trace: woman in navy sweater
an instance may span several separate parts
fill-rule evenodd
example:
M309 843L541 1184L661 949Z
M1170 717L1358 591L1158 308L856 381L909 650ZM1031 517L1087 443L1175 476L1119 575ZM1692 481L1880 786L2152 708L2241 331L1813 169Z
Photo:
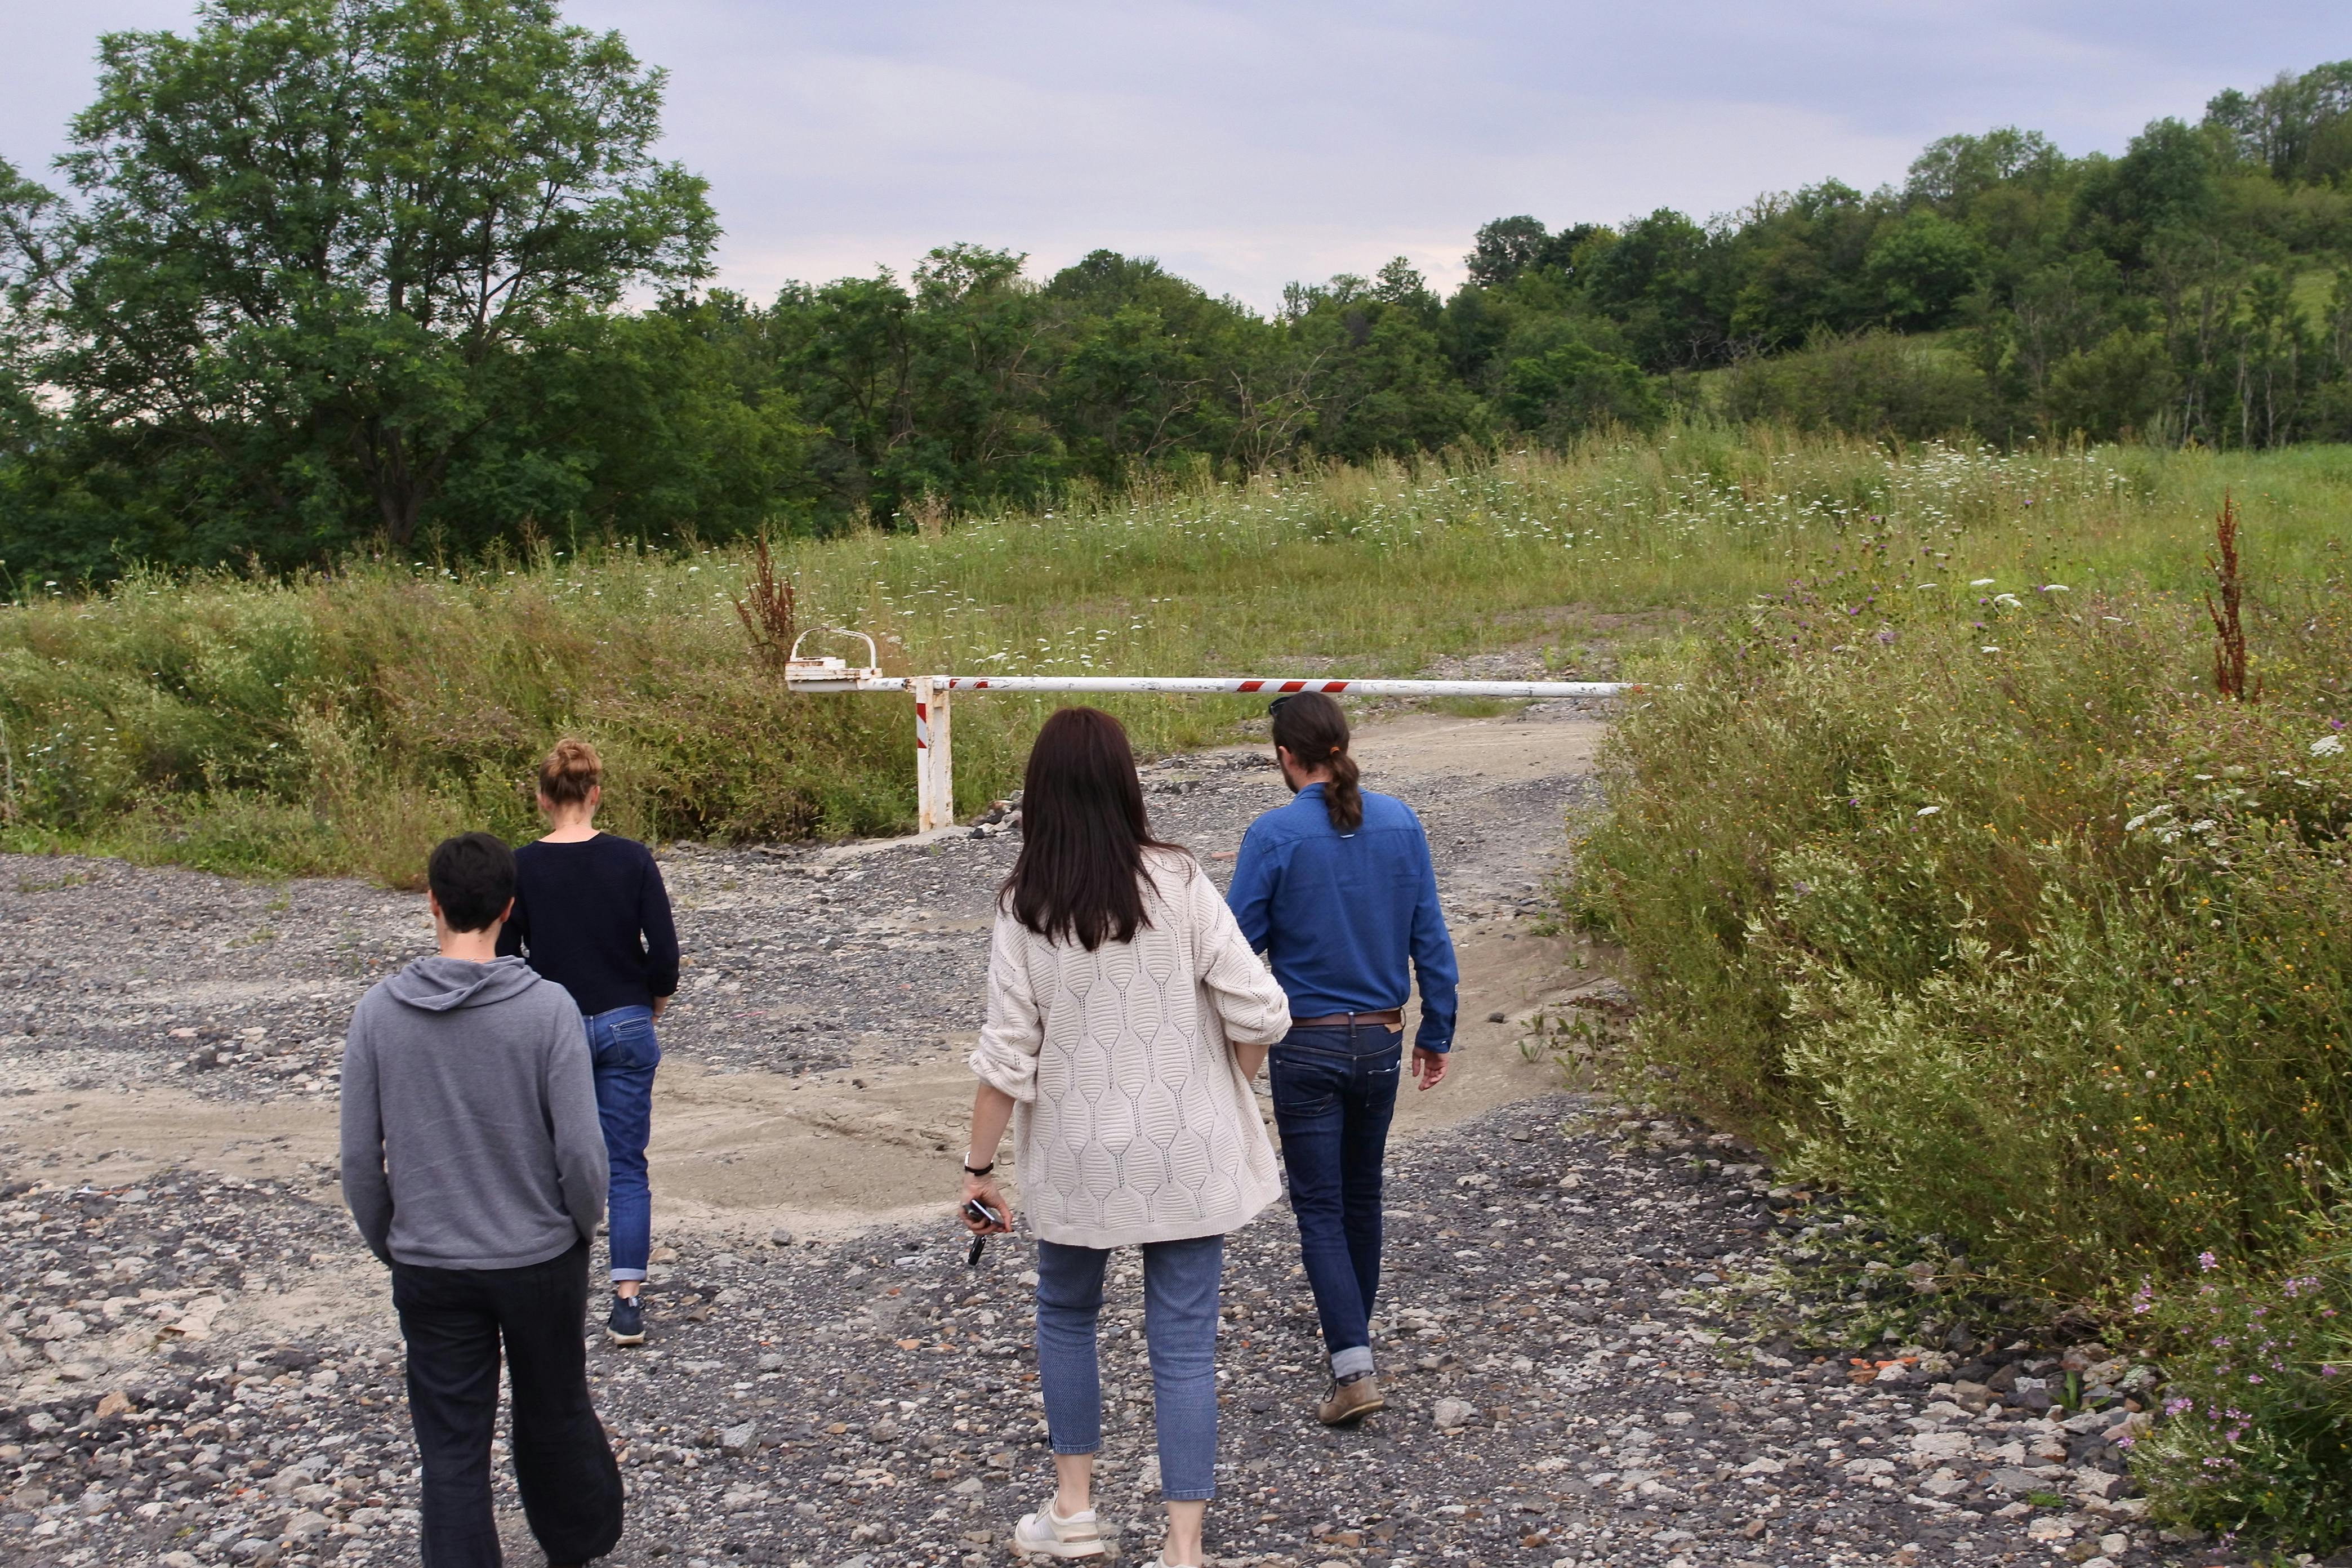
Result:
M615 1344L642 1344L645 1335L639 1300L650 1248L650 1194L645 1150L649 1136L652 1087L660 1054L653 1025L677 987L680 956L669 902L657 865L644 844L598 831L593 821L601 799L601 763L587 742L565 738L548 755L539 769L538 805L551 826L545 837L515 851L518 891L497 951L523 956L533 970L568 990L585 1021L610 1170L609 1246L614 1296L607 1332Z

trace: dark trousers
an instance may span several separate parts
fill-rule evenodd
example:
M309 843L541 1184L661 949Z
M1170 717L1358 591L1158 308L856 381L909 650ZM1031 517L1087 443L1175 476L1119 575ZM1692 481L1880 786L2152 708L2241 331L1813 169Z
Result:
M501 1553L491 1502L491 1455L503 1342L511 1385L511 1454L528 1525L552 1564L579 1564L611 1552L622 1532L623 1503L619 1468L591 1403L583 1339L589 1249L584 1242L557 1258L517 1269L462 1270L394 1265L394 1298L406 1346L411 1416L423 1469L421 1556L424 1568L500 1568Z
M1326 1343L1337 1375L1371 1370L1368 1326L1381 1275L1382 1164L1401 1072L1402 1031L1375 1026L1295 1028L1270 1054L1271 1089L1292 1205Z

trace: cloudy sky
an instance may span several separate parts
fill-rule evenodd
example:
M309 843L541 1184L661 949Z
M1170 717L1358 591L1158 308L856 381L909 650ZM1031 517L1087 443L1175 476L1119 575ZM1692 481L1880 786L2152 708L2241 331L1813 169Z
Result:
M670 69L668 153L709 178L725 226L721 280L760 295L783 281L902 268L933 245L963 239L1027 252L1041 273L1100 246L1154 257L1207 287L1270 308L1286 279L1373 269L1397 253L1449 283L1479 222L1526 211L1556 225L1674 206L1702 216L1832 174L1864 187L1899 178L1922 143L1944 134L2012 122L2043 130L2070 153L2117 149L2151 117L2198 114L2212 91L2352 54L2344 0L1496 0L1483 5L1360 0L901 1L889 6L808 0L570 0L573 20L624 31L641 57ZM0 153L31 172L62 148L65 121L89 96L93 37L103 28L184 26L188 0L0 0Z

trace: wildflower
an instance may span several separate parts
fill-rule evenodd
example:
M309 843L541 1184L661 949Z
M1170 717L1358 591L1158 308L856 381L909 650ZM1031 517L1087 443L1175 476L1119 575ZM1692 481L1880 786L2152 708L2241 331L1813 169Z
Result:
M2210 1272L2219 1267L2217 1258L2210 1250L2199 1253L2197 1260L2201 1270Z
M2052 583L2043 584L2040 591L2046 593L2068 593L2072 591L2066 584Z
M1999 645L1980 647L1980 653L1987 655L1997 654L2002 650Z
M1993 595L1992 602L2009 607L2021 607L2021 603L2013 593L2002 593Z
M1972 580L1969 585L1973 587L1991 586L1997 580L1987 578Z
M2313 757L2326 757L2338 754L2344 750L2344 742L2340 734L2331 733L2316 739L2310 744L2309 752Z
M1915 813L1915 816L1926 816L1938 814L1943 808L1939 805L1930 805L1917 809Z

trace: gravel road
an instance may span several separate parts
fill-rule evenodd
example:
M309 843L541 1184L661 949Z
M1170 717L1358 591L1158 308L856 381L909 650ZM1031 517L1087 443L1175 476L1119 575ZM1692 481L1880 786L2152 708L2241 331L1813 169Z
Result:
M1538 929L1560 814L1589 795L1590 717L1541 708L1504 721L1404 718L1364 731L1366 770L1423 810L1466 972L1462 1079L1408 1110L1391 1163L1391 1271L1378 1325L1391 1409L1349 1433L1313 1423L1320 1355L1288 1215L1278 1207L1233 1239L1223 1341L1223 1495L1209 1515L1213 1558L1247 1564L1707 1564L2229 1562L2228 1554L2156 1538L2119 1472L2130 1370L2093 1347L2051 1350L1948 1335L1816 1356L1748 1344L1712 1288L1840 1217L1806 1210L1745 1150L1559 1089L1512 1048L1534 1011L1622 998L1596 954ZM417 899L329 880L259 885L103 862L0 858L0 913L20 935L0 1011L0 1563L309 1564L413 1562L415 1475L384 1281L341 1215L330 1167L336 1050L351 1002L424 944ZM632 1522L615 1563L857 1568L1006 1561L1009 1524L1051 1485L1027 1327L1027 1247L1000 1242L975 1271L934 1203L936 1151L970 1085L954 1071L977 1010L989 897L1013 846L963 836L917 846L663 850L693 966L664 1035L689 1138L656 1150L661 1226L646 1349L592 1351L600 1406L623 1452ZM1157 1512L1135 1268L1117 1268L1106 1322L1105 1507L1130 1562L1150 1559ZM1157 824L1219 870L1248 818L1281 796L1261 762L1230 751L1155 763L1145 775ZM2107 1397L2063 1422L2026 1406L2071 1370Z

